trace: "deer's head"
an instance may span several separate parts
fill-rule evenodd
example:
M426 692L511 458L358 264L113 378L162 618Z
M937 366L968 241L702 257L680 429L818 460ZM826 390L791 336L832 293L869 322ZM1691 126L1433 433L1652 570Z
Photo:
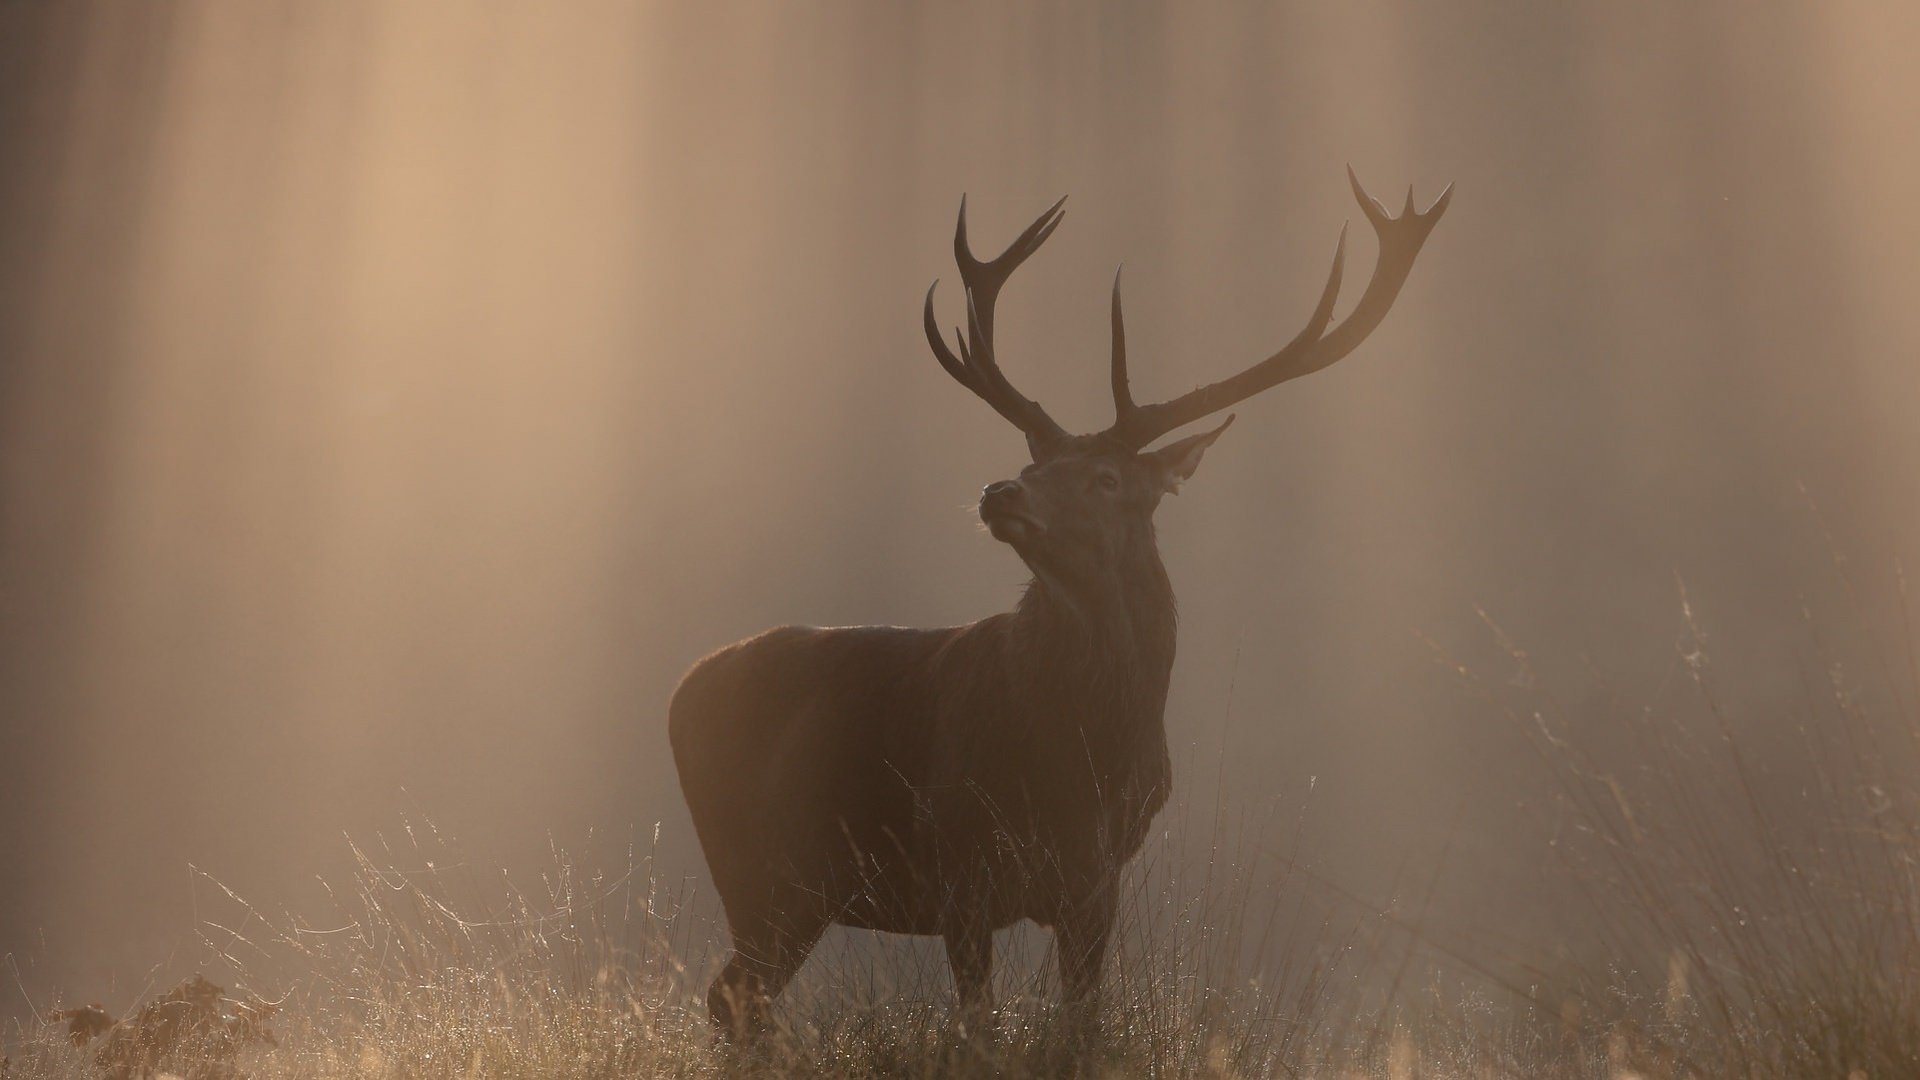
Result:
M1228 424L1223 423L1209 431L1190 436L1158 450L1137 452L1096 440L1076 440L1023 469L1017 477L986 485L980 501L980 517L994 537L1012 546L1038 576L1082 589L1133 577L1150 568L1155 552L1152 517L1161 500L1193 474L1205 450Z
M1024 433L1033 462L1016 478L989 484L983 491L979 513L994 537L1011 545L1040 577L1070 584L1093 584L1132 572L1144 557L1153 557L1152 516L1162 497L1193 475L1205 451L1233 420L1231 414L1215 428L1148 450L1156 440L1284 381L1319 370L1346 356L1380 324L1402 287L1425 240L1450 201L1450 185L1426 211L1416 210L1410 189L1403 214L1395 218L1365 192L1349 168L1352 189L1379 242L1374 274L1352 312L1336 326L1331 320L1344 265L1344 227L1320 301L1304 328L1281 350L1237 374L1162 403L1137 405L1130 394L1118 275L1113 289L1111 381L1117 419L1107 430L1087 435L1071 435L1010 384L998 366L993 337L995 301L1009 275L1041 246L1063 218L1063 199L1045 212L996 259L977 260L967 242L964 198L953 244L966 299L966 331L957 334L957 354L942 335L934 316L934 288L928 290L924 311L925 331L937 359L951 376Z

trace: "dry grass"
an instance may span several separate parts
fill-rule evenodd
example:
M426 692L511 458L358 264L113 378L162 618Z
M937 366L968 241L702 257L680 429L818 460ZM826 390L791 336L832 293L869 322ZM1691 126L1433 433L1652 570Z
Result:
M1808 615L1812 654L1804 674L1805 704L1787 715L1741 717L1725 704L1702 626L1682 590L1683 626L1675 657L1675 681L1683 692L1657 708L1617 711L1614 746L1593 748L1563 736L1572 718L1549 699L1537 696L1531 713L1502 706L1553 777L1573 828L1558 848L1591 902L1583 923L1609 963L1587 971L1563 991L1568 1001L1609 1003L1596 1016L1611 1027L1609 1055L1621 1068L1649 1076L1896 1077L1920 1075L1920 767L1920 660L1907 633L1899 650L1868 649L1865 681L1830 649ZM1788 737L1783 746L1756 747L1761 732ZM1866 705L1869 684L1878 684L1878 707ZM1895 671L1905 674L1910 698L1899 693Z
M954 1075L1052 1075L1090 1065L1112 1074L1211 1075L1291 1073L1338 1041L1321 1027L1343 952L1339 938L1296 965L1279 967L1265 986L1230 974L1242 929L1217 911L1221 895L1246 896L1253 883L1216 881L1211 893L1188 896L1144 866L1135 881L1123 951L1112 976L1106 1022L1097 1045L1055 1015L1050 970L1029 964L1040 935L1009 940L999 986L1007 1001L996 1037L972 1038L950 1023L943 961L854 937L822 951L782 1003L782 1027L765 1045L739 1052L714 1043L699 1004L725 934L652 876L653 854L637 852L617 877L586 875L560 852L537 894L475 880L424 825L407 831L404 847L354 850L358 871L326 926L269 917L209 879L231 917L205 923L205 942L222 965L252 983L295 987L280 1005L279 1046L249 1045L210 1055L197 1043L157 1058L158 1069L182 1076L684 1076L753 1073L849 1076ZM94 1075L109 1067L98 1040L73 1040L51 1012L37 1027L16 1033L11 1078ZM1322 916L1314 937L1334 929Z
M750 1051L716 1046L699 1003L725 932L653 873L654 852L636 846L613 873L592 873L560 853L533 891L474 873L429 826L408 827L401 842L354 849L358 872L337 891L324 921L268 916L209 880L219 913L203 929L212 960L242 987L281 994L276 1046L250 1039L209 1050L185 1041L152 1063L177 1077L1045 1076L1718 1077L1895 1077L1920 1075L1920 802L1913 783L1920 728L1896 693L1876 714L1842 665L1820 656L1819 692L1795 717L1749 717L1754 729L1792 731L1795 754L1762 753L1724 704L1690 607L1674 665L1680 693L1652 709L1614 711L1609 740L1577 739L1583 721L1533 690L1489 689L1462 668L1458 674L1535 749L1568 824L1554 846L1589 903L1586 960L1571 967L1474 956L1424 940L1416 927L1345 897L1299 865L1256 878L1257 853L1301 848L1267 824L1215 823L1205 851L1161 847L1136 866L1099 1036L1060 1023L1039 933L1003 938L997 1036L972 1038L953 1024L943 962L931 951L848 935L819 954L781 1004L781 1031ZM61 1018L46 1013L8 1038L8 1080L111 1075L103 1037L71 1040Z

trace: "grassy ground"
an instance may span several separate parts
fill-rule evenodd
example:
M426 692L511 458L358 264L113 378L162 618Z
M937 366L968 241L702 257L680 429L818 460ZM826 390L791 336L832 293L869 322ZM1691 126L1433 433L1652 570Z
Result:
M1815 694L1793 715L1739 719L1726 710L1690 609L1674 662L1679 693L1656 709L1622 710L1605 746L1569 737L1575 721L1543 695L1458 677L1533 748L1569 825L1554 850L1589 905L1585 962L1485 958L1425 939L1416 926L1358 903L1330 903L1308 868L1283 867L1274 881L1250 876L1263 830L1215 832L1203 853L1160 850L1138 866L1098 1032L1060 1020L1044 962L1002 964L1000 1029L990 1037L964 1031L951 1018L943 968L927 954L846 946L817 958L781 1006L782 1029L750 1051L716 1046L699 1005L723 932L652 875L652 852L636 849L615 874L592 874L561 855L535 890L479 880L423 825L396 844L354 851L359 869L322 922L270 917L225 890L203 933L229 990L193 985L90 1038L69 1033L102 1017L46 1010L7 1038L7 1080L151 1073L191 1077L1011 1076L1754 1077L1904 1077L1920 1075L1920 741L1913 708L1896 694L1870 709L1848 670L1822 656ZM1793 754L1759 753L1742 732L1764 727L1795 739ZM1040 936L1015 934L1005 951L1037 958ZM239 986L279 991L278 1009ZM1880 666L1912 665L1910 650ZM1198 881L1174 870L1200 865Z

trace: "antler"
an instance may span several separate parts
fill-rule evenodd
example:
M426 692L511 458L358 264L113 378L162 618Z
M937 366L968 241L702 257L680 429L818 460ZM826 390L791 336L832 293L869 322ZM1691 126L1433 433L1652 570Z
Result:
M1346 231L1344 226L1326 285L1308 324L1280 351L1234 376L1196 389L1170 401L1142 406L1134 403L1128 390L1119 282L1116 274L1112 311L1113 340L1112 381L1117 421L1100 436L1137 450L1177 428L1217 412L1280 383L1325 368L1352 352L1382 321L1399 293L1425 240L1448 205L1453 187L1449 185L1425 212L1416 210L1411 187L1401 216L1393 217L1365 191L1349 166L1348 175L1355 195L1378 238L1379 250L1373 274L1357 305L1344 321L1327 330L1342 279Z
M966 229L966 201L962 197L953 246L967 301L967 330L963 336L956 328L959 355L950 350L936 322L933 303L937 279L927 292L923 315L926 336L940 365L957 381L984 400L1025 434L1036 461L1046 448L1070 437L1066 431L1048 416L1042 407L1016 390L999 370L993 342L995 303L1001 287L1016 268L1040 247L1063 218L1064 196L1037 219L998 257L984 262L975 257L969 247Z

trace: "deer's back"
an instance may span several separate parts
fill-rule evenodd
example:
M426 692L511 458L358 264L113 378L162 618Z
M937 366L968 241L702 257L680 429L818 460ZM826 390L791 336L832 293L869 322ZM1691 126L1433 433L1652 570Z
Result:
M926 724L932 703L926 678L934 655L954 631L887 627L789 627L777 628L726 647L698 662L684 677L670 705L669 733L679 767L704 781L706 769L721 769L726 780L751 779L779 790L794 790L847 762L901 751L914 742L915 729Z

